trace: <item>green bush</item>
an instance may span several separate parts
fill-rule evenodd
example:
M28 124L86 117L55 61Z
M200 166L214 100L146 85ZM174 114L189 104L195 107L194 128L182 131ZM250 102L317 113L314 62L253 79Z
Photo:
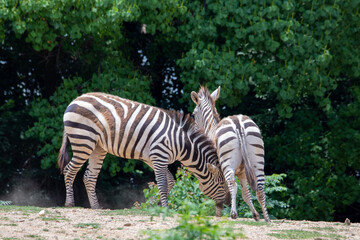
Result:
M266 205L270 218L280 218L287 217L288 211L288 205L286 202L288 198L286 194L288 190L283 184L282 182L286 175L287 174L273 174L269 176L265 176L265 187L266 201ZM239 217L251 218L252 214L250 209L247 204L243 201L242 196L242 191L240 183L238 179L236 178L238 189L236 201L237 201L237 211ZM254 206L263 218L261 207L257 200L255 193L250 189ZM230 215L231 205L224 208L223 214Z
M154 231L149 233L151 240L158 239L173 239L171 240L180 239L210 239L214 240L219 239L235 239L235 235L233 230L229 227L223 227L211 220L211 218L207 217L208 209L208 205L212 204L210 199L199 204L191 201L189 199L185 199L182 204L179 208L179 213L183 214L178 221L179 225L176 227L166 231L162 232Z
M207 215L215 215L215 206L213 202L206 202L210 199L200 191L198 184L198 180L184 167L180 167L176 173L176 181L172 189L169 194L169 208L173 209L178 212L180 211L184 201L189 201L195 204L199 205L205 202L209 203L208 204L207 208ZM153 207L157 206L160 199L160 196L157 185L154 183L149 183L149 188L144 190L145 201L142 205L143 208Z
M145 203L142 203L141 206L144 209L146 209L150 207L155 207L158 203L160 200L160 196L159 191L157 185L153 182L151 182L147 184L149 188L143 190L145 199Z
M169 207L179 213L183 213L184 202L190 202L196 206L201 206L207 204L206 211L201 214L208 215L215 215L215 206L213 201L212 201L201 192L198 186L198 180L185 168L183 167L178 169L176 176L176 181L173 188L170 192L169 197ZM282 218L287 216L288 212L288 204L284 201L288 198L286 196L287 188L281 183L286 176L286 174L274 174L270 176L265 176L265 188L267 209L272 218ZM148 189L144 189L145 203L141 204L143 209L154 207L156 207L160 199L160 195L156 184L151 182ZM242 199L241 194L241 188L238 178L237 181L238 186L237 201L237 207L238 215L242 217L252 217L252 214L249 208ZM252 196L254 205L258 210L260 214L262 213L260 205L256 200L256 196L252 191ZM223 215L228 216L230 215L231 206L226 206L223 212ZM184 212L192 210L188 209ZM195 208L194 211L198 211Z

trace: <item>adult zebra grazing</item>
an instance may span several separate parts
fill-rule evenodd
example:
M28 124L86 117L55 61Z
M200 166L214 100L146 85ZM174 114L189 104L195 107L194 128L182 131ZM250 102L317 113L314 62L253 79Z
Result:
M154 169L156 180L158 184L162 206L168 206L168 191L172 186L173 179L166 166L177 160L181 161L199 180L199 187L205 194L216 202L218 216L221 212L222 206L226 199L228 204L230 197L223 174L212 174L209 170L209 166L217 167L218 159L215 148L212 143L198 128L193 119L178 112L165 110L104 93L87 93L73 100L67 108L64 115L64 129L62 145L59 153L58 162L61 171L64 175L66 190L66 197L65 206L74 206L73 182L80 167L89 159L89 163L84 175L83 180L86 188L91 208L100 208L95 190L96 182L104 159L107 153L120 157L141 160ZM71 162L68 155L68 148L69 142L72 148L73 154Z
M242 195L243 199L250 208L256 221L259 221L259 215L253 205L251 195L248 188L248 181L251 187L256 193L257 198L261 206L266 221L270 222L265 203L264 182L265 184L264 171L264 145L259 128L248 116L242 115L237 115L220 119L219 115L216 110L215 102L218 98L220 93L220 87L210 94L206 87L201 87L198 93L192 91L191 97L196 106L193 112L196 122L215 143L217 150L221 167L228 185L231 196L231 218L237 218L236 203L237 185L235 181L235 175L239 178L242 189ZM211 171L219 171L215 166Z

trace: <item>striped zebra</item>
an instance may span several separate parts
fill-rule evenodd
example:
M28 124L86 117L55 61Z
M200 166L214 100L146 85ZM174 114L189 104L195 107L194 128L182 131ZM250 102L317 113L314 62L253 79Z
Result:
M160 201L162 206L168 206L168 193L174 182L172 175L168 170L167 166L177 160L182 162L199 180L199 187L203 193L215 201L217 209L217 215L221 213L223 203L230 203L230 195L223 174L209 172L209 167L219 166L216 150L212 143L197 126L191 117L175 111L169 111L104 93L88 93L78 97L70 103L64 114L64 130L62 144L59 154L58 161L60 170L64 175L66 190L66 197L65 206L74 206L73 182L77 173L83 164L88 160L88 165L83 178L91 207L97 209L99 205L95 190L97 178L107 153L123 158L141 160L154 169L156 179L161 197ZM73 156L69 159L68 148L69 143L71 145Z
M220 87L211 94L206 87L201 87L198 93L192 91L191 97L196 105L193 113L196 122L215 143L217 150L221 167L228 185L231 196L231 216L233 219L237 218L236 203L237 185L235 181L235 174L240 182L242 190L242 195L243 199L251 209L254 219L259 222L259 215L253 206L251 194L248 188L248 183L255 192L258 200L261 206L266 221L270 222L265 203L264 182L265 184L264 167L264 144L261 135L260 130L253 120L245 115L237 115L224 118L221 121L216 109L215 102L218 98L220 93ZM220 171L212 167L211 171Z

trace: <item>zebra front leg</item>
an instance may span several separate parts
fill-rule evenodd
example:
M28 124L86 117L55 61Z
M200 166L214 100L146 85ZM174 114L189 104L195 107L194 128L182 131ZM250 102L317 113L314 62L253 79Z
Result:
M167 163L157 162L155 163L153 163L155 175L155 177L158 187L160 195L160 198L161 206L166 207L168 206L168 191L167 172Z
M222 202L216 202L215 207L216 205L216 217L221 217L222 209L223 211L224 206Z
M170 192L174 185L175 181L173 176L169 170L168 168L167 170L167 174L168 190L168 196ZM158 203L159 207L160 206L162 205L161 200L161 198Z
M256 195L259 203L260 203L264 216L264 218L266 222L270 222L270 218L269 217L266 206L266 196L263 188L260 188L258 185L258 188L256 192Z
M106 155L106 151L98 147L92 153L89 158L89 164L84 174L83 179L87 193L91 208L94 209L98 209L100 208L98 200L96 193L96 186L98 175L101 169L103 162L104 159Z
M167 171L167 175L168 191L168 195L169 193L173 187L175 182L174 178L172 174L169 170L168 168Z

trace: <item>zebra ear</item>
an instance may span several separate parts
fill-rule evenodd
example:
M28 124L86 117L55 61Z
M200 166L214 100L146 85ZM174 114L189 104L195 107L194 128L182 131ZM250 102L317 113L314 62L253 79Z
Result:
M207 162L207 167L209 171L213 174L215 174L218 170L218 169L215 165L208 163Z
M191 98L196 105L198 105L199 99L198 94L196 92L192 91L191 94Z
M221 89L220 85L211 95L211 96L214 100L215 101L219 98L220 92L220 87Z

